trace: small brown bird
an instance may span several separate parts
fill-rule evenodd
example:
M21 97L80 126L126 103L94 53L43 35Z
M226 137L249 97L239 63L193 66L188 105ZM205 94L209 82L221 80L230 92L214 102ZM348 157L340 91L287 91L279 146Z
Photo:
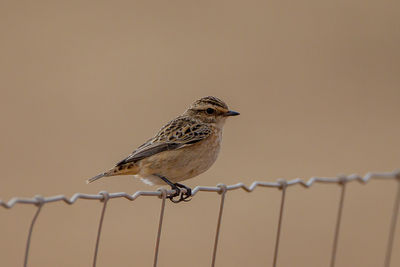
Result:
M160 130L155 136L139 147L131 154L128 157L117 163L115 167L88 180L87 184L104 177L122 175L133 175L140 178L146 183L151 185L156 184L168 184L176 193L168 197L172 202L189 201L187 200L191 195L191 189L177 182L179 182L194 177L204 172L210 168L217 158L220 148L222 137L222 129L227 117L239 115L239 113L234 111L230 111L225 103L221 100L215 97L207 96L196 101L180 116L169 122L164 126ZM181 192L180 188L186 189L185 193ZM180 198L176 200L173 198L180 195Z

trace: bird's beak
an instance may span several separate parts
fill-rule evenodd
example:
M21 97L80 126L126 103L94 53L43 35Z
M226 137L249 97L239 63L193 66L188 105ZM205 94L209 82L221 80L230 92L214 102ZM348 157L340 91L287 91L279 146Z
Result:
M225 113L224 116L236 116L241 114L238 112L233 111L229 111Z

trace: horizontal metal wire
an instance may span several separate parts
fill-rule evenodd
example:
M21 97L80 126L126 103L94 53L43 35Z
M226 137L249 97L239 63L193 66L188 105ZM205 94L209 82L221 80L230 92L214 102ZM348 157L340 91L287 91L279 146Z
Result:
M357 181L361 183L366 183L372 179L400 179L400 170L395 170L397 171L382 173L367 173L366 175L362 176L355 174L346 176L344 175L336 177L313 177L306 181L299 178L291 180L279 179L275 182L269 182L255 181L249 187L242 183L233 184L225 187L227 191L242 189L247 192L252 192L257 187L267 187L280 189L283 185L287 186L300 185L306 188L310 187L316 183L334 183L341 184L346 182ZM161 197L163 193L160 189L157 191L138 191L133 194L129 194L124 192L108 193L103 191L98 194L88 194L76 193L70 199L64 195L59 195L47 197L37 196L30 198L22 198L16 197L12 198L7 202L5 202L0 199L0 206L8 209L12 208L15 204L27 204L40 205L53 202L62 201L70 205L74 203L79 199L98 200L105 200L105 192L108 196L108 199L119 198L124 198L132 201L141 196L154 196ZM196 195L199 192L213 192L222 193L221 185L213 187L197 186L192 191L192 196ZM176 192L173 190L167 190L167 196L168 196Z

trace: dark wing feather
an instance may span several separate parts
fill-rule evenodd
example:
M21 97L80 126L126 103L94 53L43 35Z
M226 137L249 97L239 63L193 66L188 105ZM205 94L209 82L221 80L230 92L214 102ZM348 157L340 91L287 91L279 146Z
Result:
M147 146L142 149L139 151L135 151L130 155L122 161L118 162L116 166L124 165L124 164L132 162L136 162L140 160L156 154L165 151L179 148L179 144L173 143L169 144L165 143L164 144L160 143L162 144L155 144L151 146Z
M186 117L178 117L178 118L170 122L161 129L157 135L136 149L133 153L123 160L117 163L117 166L132 162L134 163L138 161L164 151L177 149L194 144L208 137L212 131L207 125L201 124Z

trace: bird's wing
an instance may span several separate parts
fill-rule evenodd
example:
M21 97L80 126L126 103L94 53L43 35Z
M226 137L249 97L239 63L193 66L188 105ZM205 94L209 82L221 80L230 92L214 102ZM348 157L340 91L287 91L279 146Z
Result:
M206 138L211 134L212 130L209 126L202 124L185 117L179 117L165 125L158 133L158 134L136 149L133 153L123 160L117 163L116 167L131 162L135 163L140 160L164 151L177 149L194 144Z

